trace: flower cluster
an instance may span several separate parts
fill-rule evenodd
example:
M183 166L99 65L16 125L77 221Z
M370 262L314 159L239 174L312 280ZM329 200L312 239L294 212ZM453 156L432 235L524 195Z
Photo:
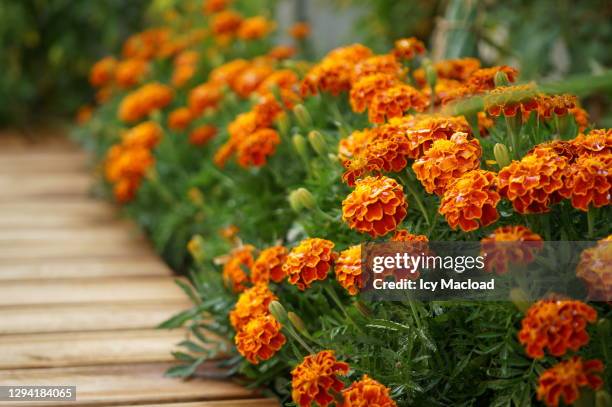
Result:
M127 95L121 102L119 109L119 117L122 121L129 122L135 122L145 117L155 110L163 108L169 104L173 98L173 92L171 88L162 84L153 82L145 85L133 92Z
M510 265L515 264L525 265L531 263L534 259L534 252L542 248L542 238L525 226L503 226L496 229L488 236L481 240L482 254L486 255L485 264L485 271L499 274L503 274L507 272Z

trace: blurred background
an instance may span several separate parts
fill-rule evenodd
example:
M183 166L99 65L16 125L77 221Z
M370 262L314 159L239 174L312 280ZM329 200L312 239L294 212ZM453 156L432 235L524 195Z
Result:
M296 21L307 20L312 28L311 44L315 56L321 56L330 49L343 44L361 42L380 52L388 50L395 39L414 35L426 42L435 59L475 56L490 64L508 64L520 68L522 80L545 80L562 78L573 74L601 72L612 65L612 3L608 0L537 0L277 0L274 12L278 23L278 42L285 42L287 29ZM200 0L107 0L85 1L63 0L0 0L0 124L27 128L37 123L71 118L78 107L93 100L93 92L87 84L88 71L94 61L119 50L122 41L130 34L163 18L163 14L174 8L189 7ZM591 95L584 103L593 120L601 126L611 127L612 123L609 111L610 95Z

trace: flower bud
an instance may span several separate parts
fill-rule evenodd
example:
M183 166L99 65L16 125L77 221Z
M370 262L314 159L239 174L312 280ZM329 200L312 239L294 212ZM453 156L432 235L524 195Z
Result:
M201 235L194 235L187 244L187 248L190 254L193 258L197 264L202 264L204 257L204 253L203 248L204 240Z
M433 65L429 59L425 59L423 62L423 66L425 71L425 75L427 83L431 89L434 89L437 82L437 73L434 66Z
M493 150L495 158L500 169L505 167L511 163L508 149L505 145L500 143L496 143Z
M314 130L308 133L308 140L313 149L321 156L325 157L328 151L326 142L324 138L320 132Z
M608 392L604 390L600 390L595 393L595 406L598 407L602 407L611 406L612 404L612 398Z
M509 86L510 83L508 77L506 73L502 71L499 71L495 74L494 79L494 83L496 87L505 86Z
M305 138L301 135L299 134L295 134L292 139L294 147L295 148L297 152L303 160L308 161L308 150Z
M202 193L198 188L194 187L193 187L189 189L187 194L189 199L194 205L199 206L203 205L204 201L204 197Z
M281 323L285 323L286 319L288 318L286 309L283 306L280 302L276 301L272 301L269 305L269 311L275 319Z
M299 125L303 128L308 128L312 127L312 119L308 111L304 105L302 104L298 104L294 106L293 111L295 115Z
M287 114L283 112L279 114L277 120L276 118L276 123L279 131L282 136L286 136L289 132L290 126L291 125L290 120Z
M288 312L288 318L291 323L296 330L300 333L306 336L310 336L303 321L298 315L293 312Z
M301 211L302 207L311 210L316 207L316 203L313 196L307 189L303 188L298 188L290 193L289 197L289 201L292 208L297 212Z
M528 309L531 304L527 295L522 289L518 288L513 288L510 292L510 299L513 303L521 312L525 313Z

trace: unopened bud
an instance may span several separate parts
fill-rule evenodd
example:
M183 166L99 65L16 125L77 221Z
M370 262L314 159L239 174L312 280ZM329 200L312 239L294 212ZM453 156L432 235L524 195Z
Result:
M283 306L280 302L276 301L272 301L269 305L268 310L269 308L269 311L275 319L281 323L285 323L287 319L288 318L286 309Z
M312 119L309 112L303 104L298 104L294 106L293 111L295 115L299 125L303 128L308 128L312 127Z
M327 144L324 138L320 132L314 130L308 133L308 140L313 149L317 152L320 156L325 157L328 151Z
M295 134L292 139L294 147L297 152L303 160L308 161L308 150L305 138L301 135L299 134Z
M502 71L499 71L495 74L494 79L494 83L496 87L505 86L509 86L510 84L508 77L506 73Z
M612 406L612 398L608 392L604 390L600 390L595 393L595 406L598 407L607 407Z
M303 321L298 315L293 312L288 312L288 318L291 323L296 330L302 334L306 336L310 336Z
M500 143L496 143L493 150L496 161L500 169L506 167L511 163L508 149L505 145Z
M437 82L437 73L435 68L429 59L425 59L423 62L423 68L424 66L426 80L428 84L431 89L434 89Z
M283 112L277 117L276 122L277 126L281 135L285 136L289 133L290 125L291 125L290 120L287 114Z
M311 210L316 207L316 203L313 196L307 189L303 188L298 188L290 193L289 197L289 201L291 206L294 211L299 212L304 208Z
M531 304L527 295L522 289L518 288L513 288L510 292L510 299L515 306L522 312L524 313L527 311Z
M194 235L187 244L187 248L190 254L193 258L197 264L201 264L204 259L204 253L203 248L204 240L201 235Z

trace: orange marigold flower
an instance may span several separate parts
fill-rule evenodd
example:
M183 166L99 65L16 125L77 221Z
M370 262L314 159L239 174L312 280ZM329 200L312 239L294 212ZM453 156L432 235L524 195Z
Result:
M343 220L348 223L349 227L363 233L367 233L373 237L382 236L396 229L406 216L408 206L403 192L403 188L396 180L384 176L370 177L356 181L355 188L342 203Z
M481 239L481 252L485 257L485 272L495 272L499 274L507 273L509 264L518 264L525 265L532 262L534 258L534 252L542 247L542 238L525 226L504 226L494 230L489 236Z
M593 300L612 302L612 270L609 265L612 264L612 234L608 237L598 241L596 246L591 248L585 249L581 254L580 261L576 270L576 275L585 282L588 290L589 298Z
M230 0L205 0L203 4L203 9L204 13L209 15L212 14L217 13L226 9L230 2Z
M148 69L148 61L141 59L131 58L118 63L115 73L115 80L118 85L123 88L129 88L139 83L142 78L146 73Z
M101 87L107 84L113 80L117 64L117 62L115 58L109 56L102 59L95 63L92 67L90 73L89 80L91 85L97 87Z
M116 182L123 178L127 178L139 180L154 163L154 157L149 149L141 146L127 147L117 145L110 149L105 160L105 177L111 182Z
M312 67L303 80L300 89L302 96L313 95L317 94L319 90L328 92L335 96L342 92L350 89L351 83L351 73L354 66L360 61L370 56L372 53L370 49L360 44L354 44L349 46L338 48L333 50L318 64Z
M209 82L219 85L221 84L230 85L241 72L251 66L251 64L249 61L242 59L237 59L226 63L212 70L209 76Z
M523 115L528 114L532 111L538 109L539 106L536 93L536 89L534 85L528 84L529 85L509 86L504 86L491 90L484 98L485 104L485 108L488 114L492 116L499 116L502 114L505 116L513 117L519 112Z
M255 364L269 359L282 348L286 341L285 337L281 332L281 325L272 315L261 315L250 319L240 330L235 337L235 341L237 349L250 363Z
M266 283L271 280L277 283L279 283L286 277L282 267L287 256L287 249L282 246L273 246L261 251L252 268L251 278L254 283Z
M349 292L350 295L357 295L363 286L362 278L361 259L361 245L354 245L341 252L335 264L334 270L336 275L336 281Z
M282 60L290 58L295 55L296 51L294 47L287 45L279 45L274 47L268 52L268 56L274 59L278 60Z
M394 45L393 54L398 58L409 60L413 59L416 55L420 55L425 53L426 49L424 43L413 36L409 38L403 38L395 41Z
M355 130L347 137L340 140L338 146L338 158L343 162L357 155L366 148L369 141L374 135L373 129L366 128L362 130Z
M80 124L81 125L86 124L90 120L93 115L93 111L94 111L93 107L89 105L82 105L77 111L75 118L76 123Z
M347 363L337 361L333 350L323 350L314 355L305 356L302 362L291 371L292 379L292 397L294 402L301 407L310 407L314 401L319 406L323 407L327 406L335 400L330 391L340 392L344 387L344 383L337 378L337 375L347 375L350 367Z
M370 104L368 118L371 123L383 123L385 118L390 119L396 117L401 117L409 109L413 109L418 112L424 111L430 101L420 92L416 89L408 85L402 84L398 84L376 93Z
M279 114L283 113L283 108L279 102L276 99L273 94L269 93L259 98L258 102L253 106L252 111L254 112L256 119L257 127L260 128L268 127L272 125Z
M356 180L366 173L383 171L390 172L399 172L406 167L410 152L408 140L402 133L391 133L387 135L378 135L378 129L375 129L368 145L358 154L351 159L342 164L348 169L343 175L343 180L350 186L354 186Z
M163 134L161 127L156 122L150 121L146 121L135 126L127 131L122 137L122 145L126 147L143 147L149 149L155 147L160 140Z
M382 384L364 374L362 380L352 383L350 387L342 391L343 401L340 407L367 407L371 406L384 407L396 407L397 405L394 400L390 397L388 388Z
M257 64L259 65L254 65L244 70L239 74L236 77L231 84L232 90L243 98L249 97L260 85L267 77L273 73L273 69L271 66L264 64Z
M533 358L543 358L545 348L552 356L562 356L569 349L576 351L589 342L589 336L586 330L587 323L592 323L596 321L597 315L596 310L581 301L569 300L540 300L531 306L523 320L521 329L518 334L518 339L526 348L527 354Z
M553 113L560 117L568 114L569 110L575 108L577 104L577 98L573 95L565 94L567 95L541 95L537 97L537 111L540 116L547 119L551 118Z
M186 107L182 107L170 112L168 119L168 128L175 130L184 130L191 122L194 118L190 109Z
M173 95L172 89L165 85L158 83L150 83L143 86L124 97L119 106L119 118L124 121L129 122L133 122L138 120L152 112L153 110L160 109L166 106L172 101Z
M334 243L328 240L317 238L309 238L304 240L297 246L290 251L282 267L283 272L288 276L289 283L295 285L302 291L310 287L313 282L317 280L324 280L328 273L334 260L338 256L333 251Z
M261 16L256 16L254 17L248 18L243 21L238 30L237 35L240 38L244 40L255 40L260 39L266 36L274 27L274 23Z
M404 69L399 61L398 62L394 55L388 54L383 55L377 55L366 58L356 63L352 71L351 82L354 83L367 76L378 74L386 74L399 79L405 74Z
M227 286L231 287L234 292L240 292L245 291L249 278L242 267L246 267L249 271L252 267L254 262L253 255L254 247L250 245L244 245L233 250L229 255L229 257L223 267L223 279Z
M211 26L213 33L217 36L224 36L228 35L230 36L235 34L239 28L243 20L240 14L232 10L225 10L214 15L212 19Z
M397 84L398 80L394 75L381 73L379 74L375 74L363 76L354 83L350 91L350 102L353 112L363 112L373 99L377 92L387 89Z
M547 148L536 148L533 152L527 155L520 161L514 161L509 165L500 170L498 177L498 185L499 191L503 196L511 201L514 208L520 214L534 213L543 213L548 211L551 204L558 202L561 198L560 191L564 185L564 176L569 165L567 158L558 155L553 151Z
M196 146L200 146L205 144L215 137L217 133L217 128L211 125L203 125L196 128L190 132L189 137L189 143Z
M475 230L482 226L487 226L495 222L499 217L496 207L501 198L495 187L496 175L491 172L477 169L468 172L464 174L459 178L449 183L442 197L439 210L440 214L444 215L450 226L454 229L458 227L467 232Z
M261 94L268 94L274 91L275 88L286 89L290 89L294 87L299 81L298 76L292 71L288 69L281 69L273 72L262 81L257 90Z
M464 58L460 59L443 60L434 64L438 79L450 79L465 82L474 72L480 68L481 64L477 58ZM425 70L421 68L415 70L413 75L418 84L422 86L426 85Z
M239 114L228 126L228 132L230 136L230 140L236 143L245 139L251 134L257 130L258 126L258 119L257 114L253 111L249 111L244 113Z
M193 88L190 92L188 98L188 104L189 108L194 115L198 115L208 108L215 108L223 96L221 88L217 83L211 82L207 82Z
M252 167L260 167L266 164L267 158L275 153L277 144L280 144L280 137L275 130L269 128L265 128L256 131L248 136L247 138L239 142L236 148L237 158L238 163L243 167L247 168Z
M585 361L580 356L575 356L565 361L560 362L542 373L539 379L539 385L537 391L537 398L542 401L549 407L557 407L562 397L565 405L571 405L579 398L580 392L580 387L588 387L594 390L600 389L603 385L603 379L596 374L604 371L604 365L600 360L596 359Z
M426 151L423 156L414 162L412 166L416 176L428 193L433 193L437 195L443 194L449 182L459 177L466 172L479 168L482 151L480 144L476 138L469 139L467 133L455 133L449 140L441 139L434 142L431 148Z
M113 87L109 85L101 88L96 91L95 95L95 99L98 104L102 104L109 100L113 95L114 91Z
M493 89L495 88L495 77L498 72L502 72L506 74L509 82L515 82L518 72L516 69L503 65L505 66L496 66L489 68L478 69L471 74L467 82L468 86L476 91L481 92Z
M173 74L171 80L172 85L176 87L182 87L195 75L196 71L196 65L179 65L174 68Z
M564 186L560 193L563 197L571 199L572 206L586 212L591 206L596 208L612 204L612 154L589 156L581 156L570 166L566 176Z
M309 36L311 31L310 25L308 23L304 22L297 22L291 26L289 30L289 32L290 36L297 40L302 40Z
M140 184L140 180L136 179L126 178L122 178L114 185L113 189L113 193L117 202L122 204L133 200L136 194Z
M580 155L603 155L612 154L612 129L595 129L590 131L588 135L581 134L570 142L578 149Z
M239 231L239 228L235 225L231 224L227 226L220 229L219 232L220 236L229 241L233 241L234 239L237 235Z
M268 308L270 303L278 298L273 294L266 283L259 283L241 293L236 303L234 308L229 315L230 322L236 331L239 331L243 327L252 319L259 316L269 314Z
M569 112L573 115L577 125L578 125L578 131L583 132L589 125L589 116L588 112L584 109L578 106L570 109Z

